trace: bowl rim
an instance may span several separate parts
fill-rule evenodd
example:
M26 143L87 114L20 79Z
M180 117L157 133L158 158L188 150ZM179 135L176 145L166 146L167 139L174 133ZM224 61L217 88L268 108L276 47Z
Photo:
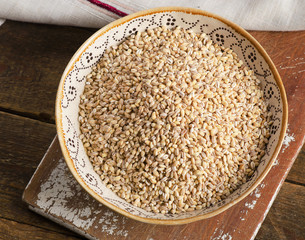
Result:
M252 192L262 181L271 169L276 158L279 152L286 133L288 118L288 106L285 89L280 76L274 64L269 56L257 40L241 27L234 23L226 19L212 13L202 10L193 8L181 7L158 7L134 13L119 19L107 25L100 29L87 39L75 53L67 65L62 75L57 92L55 107L55 116L57 133L62 153L70 171L79 184L94 198L99 202L117 212L132 219L146 223L168 225L173 225L184 224L212 217L226 210L242 200ZM172 12L182 12L197 15L202 15L207 17L214 18L233 28L237 32L249 40L254 47L260 52L266 62L269 66L271 71L280 90L280 93L283 104L283 109L282 126L277 144L269 162L269 163L255 182L242 194L232 201L222 206L216 210L202 215L190 217L182 219L158 219L141 217L130 213L112 204L101 197L88 186L78 173L73 163L66 145L64 135L62 123L62 115L61 100L63 99L64 83L68 73L72 70L74 65L79 59L81 55L92 43L96 39L110 30L131 20L143 16L150 15L155 13Z

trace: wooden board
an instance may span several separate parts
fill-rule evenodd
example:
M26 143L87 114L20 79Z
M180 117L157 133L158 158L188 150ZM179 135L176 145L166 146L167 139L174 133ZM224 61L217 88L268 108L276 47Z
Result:
M274 174L284 163L279 163L274 166L267 178L253 193L240 203L223 213L212 218L185 225L177 226L165 226L145 224L127 218L114 212L106 207L101 205L87 194L78 184L69 171L62 156L57 138L56 137L36 171L25 191L23 198L25 202L29 204L30 209L61 224L66 227L90 239L127 239L138 239L140 235L142 239L198 239L198 237L205 239L254 239L255 236L262 222L275 198L282 183L281 178L277 178L277 181L272 180ZM305 212L305 205L301 205L301 210ZM302 233L302 229L297 231ZM300 196L305 196L304 193Z
M0 189L0 239L42 239L64 239L68 238L79 239L76 234L28 210L26 205L21 203L21 196L22 192L55 134L54 119L54 102L58 83L63 70L66 64L82 42L90 36L95 30L82 28L55 26L6 21L0 28L0 79L1 83L0 92ZM277 67L286 87L290 110L289 114L290 132L287 139L291 140L290 147L286 148L281 161L287 161L291 164L302 144L304 133L304 100L304 94L305 48L305 31L299 32L250 32L267 51ZM304 180L305 160L304 153L300 155L281 190L257 237L259 239L304 239L305 232L304 209L300 208L304 205L302 191L305 192ZM262 194L254 209L260 206L259 201L265 201ZM198 236L203 232L199 231L197 239L205 239L204 235ZM182 232L193 231L194 227L186 228ZM137 239L142 239L140 233ZM236 240L238 236L232 235ZM278 174L273 177L278 178Z

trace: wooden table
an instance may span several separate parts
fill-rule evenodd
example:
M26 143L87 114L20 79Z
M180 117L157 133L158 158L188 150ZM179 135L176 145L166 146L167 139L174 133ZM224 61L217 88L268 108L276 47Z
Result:
M21 200L22 192L56 133L54 122L54 109L57 86L64 68L75 51L97 29L92 29L52 26L6 21L0 28L0 131L0 239L82 239L78 235L28 210L26 205ZM289 116L294 116L295 126L301 126L293 129L290 135L294 145L286 149L287 161L293 161L297 153L300 152L271 209L255 239L305 239L305 148L301 149L304 138L304 119L297 118L298 113L305 110L304 105L289 105ZM270 55L283 79L289 102L296 96L301 103L305 98L300 92L305 94L305 31L301 32L250 32L260 42Z

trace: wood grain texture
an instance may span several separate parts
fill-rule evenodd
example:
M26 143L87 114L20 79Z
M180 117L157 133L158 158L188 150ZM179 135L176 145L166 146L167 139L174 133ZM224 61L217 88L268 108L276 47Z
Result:
M6 113L0 112L0 157L0 218L10 219L21 223L25 223L47 229L72 235L76 235L65 229L50 221L47 221L42 217L28 210L27 206L22 202L21 198L23 191L34 172L55 134L55 126L52 124L45 123L27 118L21 117Z
M305 186L305 147L304 145L298 156L292 168L287 177L287 180L298 184L303 184L301 185Z
M305 230L305 193L304 188L305 187L285 182L280 192L260 230L256 238L257 240L270 239L305 239L304 228Z
M45 239L52 240L64 239L71 240L77 240L81 239L79 237L75 237L69 236L62 234L46 230L25 224L20 223L0 218L0 239L2 240L15 239L13 240L26 239L37 240L41 239L41 240Z
M56 91L63 71L66 65L74 53L80 46L93 32L91 30L79 28L44 25L8 21L0 28L0 79L1 83L0 94L0 107L32 117L48 121L54 121L54 111Z
M11 114L0 112L0 120L1 124L0 133L0 138L1 162L13 165L17 165L23 167L29 167L34 170L47 149L54 136L56 133L55 125L42 122L26 118L19 117ZM14 157L11 155L14 154Z

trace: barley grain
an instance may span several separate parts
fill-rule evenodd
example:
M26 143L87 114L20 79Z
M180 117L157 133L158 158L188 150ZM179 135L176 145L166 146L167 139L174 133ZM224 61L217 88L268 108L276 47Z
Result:
M208 207L225 198L249 178L254 172L265 152L265 147L269 140L272 114L268 111L258 79L243 64L232 50L221 47L209 40L205 33L199 34L179 28L170 30L163 27L132 35L119 45L108 49L97 65L87 77L84 92L80 97L79 116L81 139L94 168L105 185L128 202L145 210L164 214L169 212L178 213Z

